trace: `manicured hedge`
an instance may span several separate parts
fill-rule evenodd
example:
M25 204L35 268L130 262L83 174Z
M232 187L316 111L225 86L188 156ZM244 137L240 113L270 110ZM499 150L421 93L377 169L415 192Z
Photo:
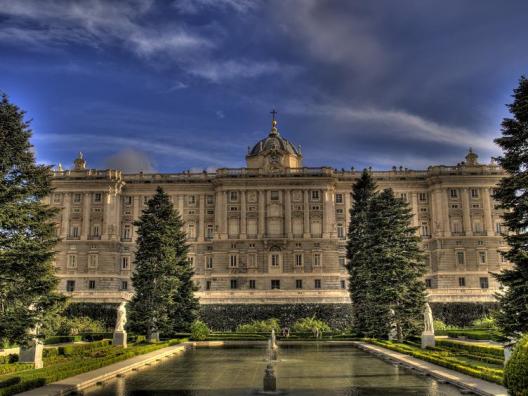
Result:
M445 334L452 338L457 338L464 337L468 339L477 340L491 340L500 342L508 340L501 333L495 330L485 329L462 329L458 330L446 330Z
M504 383L512 395L517 396L528 396L528 333L518 342L508 363L506 364L504 378Z
M43 341L44 345L50 345L63 343L67 343L78 342L82 341L82 336L78 335L79 336L55 336L49 337L44 340Z
M346 329L352 327L352 304L318 304L301 303L297 304L213 304L202 305L200 311L200 317L213 331L234 331L239 325L251 322L257 320L265 320L273 318L277 318L282 326L286 326L291 327L297 320L308 317L314 317L328 323L332 328L339 329Z
M105 332L101 333L79 333L82 338L82 340L87 342L100 341L104 339L112 339L113 337L113 333L111 332Z
M72 303L68 305L63 314L68 317L86 317L103 322L104 326L111 330L115 325L117 308L119 304L109 303L90 303L81 302L77 303Z
M489 302L477 303L440 303L436 302L430 304L433 314L434 319L440 320L449 325L461 327L469 327L474 320L483 318L487 316L492 316L493 312L498 309L498 304Z

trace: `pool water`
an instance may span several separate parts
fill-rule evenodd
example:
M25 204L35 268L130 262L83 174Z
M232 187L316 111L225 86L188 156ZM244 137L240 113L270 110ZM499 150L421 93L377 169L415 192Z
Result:
M413 374L410 370L391 364L356 348L343 346L321 347L311 346L281 348L279 352L279 361L274 364L278 390L287 395L325 396L336 395L342 396L371 395L422 395L441 396L462 395L456 387L446 384L442 384L429 377ZM155 395L195 396L208 396L213 395L228 396L256 395L261 388L266 365L264 348L199 348L189 350L179 355L115 379L103 385L87 389L83 394L91 396L124 396Z

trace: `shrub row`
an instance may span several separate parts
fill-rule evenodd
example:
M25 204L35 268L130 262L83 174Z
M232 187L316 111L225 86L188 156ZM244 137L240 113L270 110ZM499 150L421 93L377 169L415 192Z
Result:
M478 354L486 355L498 358L504 358L504 352L503 347L499 346L486 345L469 343L460 342L449 340L436 339L436 345L442 347L453 350L463 350L477 353Z
M113 303L92 303L80 302L78 303L70 303L64 311L64 315L70 318L81 317L88 317L94 320L101 321L107 329L115 327L116 314L117 308L119 304Z
M464 337L469 339L478 340L492 340L500 342L508 340L502 335L497 331L486 329L462 329L460 330L446 330L444 335L454 338Z
M62 346L58 348L58 354L66 356L76 356L85 354L85 353L93 351L97 349L108 347L112 344L110 340L101 340L103 341L98 341L90 343L77 345L70 345Z
M436 302L434 303L430 303L434 318L440 320L446 324L459 327L466 327L471 325L476 320L491 316L498 308L498 304L490 302L476 303L442 303Z
M397 344L387 341L383 341L370 339L367 341L373 344L418 358L468 375L500 384L502 384L502 370L480 366L476 367L448 356L440 356L431 351L426 351L401 344Z
M64 343L78 342L82 341L82 336L78 335L76 336L55 336L49 337L43 340L43 344L46 345L50 345Z
M528 396L528 333L520 340L519 340L515 348L511 357L507 363L505 368L504 383L512 395L517 396Z
M27 363L12 363L10 364L6 364L0 365L0 375L10 374L13 373L26 370L31 369L33 368L33 364Z
M5 380L1 380L0 383L0 389L3 388L11 386L17 384L21 381L20 377L13 377Z

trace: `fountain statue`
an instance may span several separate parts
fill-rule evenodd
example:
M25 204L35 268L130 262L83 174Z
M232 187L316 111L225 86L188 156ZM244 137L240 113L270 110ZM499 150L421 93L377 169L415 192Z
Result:
M121 302L117 310L117 315L114 333L113 338L113 345L118 346L122 346L123 348L127 348L127 333L125 330L125 325L127 321L126 312L126 302Z
M422 349L426 349L428 347L434 347L435 345L434 327L432 311L430 305L426 302L424 306L424 313L423 311L424 319L424 330L421 336L421 343Z
M278 346L276 342L276 338L275 331L273 328L271 332L271 337L269 341L269 352L270 360L274 361L278 360Z

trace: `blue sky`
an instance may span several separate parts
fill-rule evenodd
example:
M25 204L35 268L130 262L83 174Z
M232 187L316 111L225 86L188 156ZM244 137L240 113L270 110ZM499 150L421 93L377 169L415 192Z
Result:
M33 141L39 161L69 167L78 151L84 151L90 167L167 172L223 167L243 167L246 150L270 130L270 109L277 108L280 133L303 149L305 165L386 169L400 165L418 169L434 164L455 164L461 160L471 145L484 163L499 152L492 139L500 134L500 122L520 74L528 74L528 1L499 1L421 0L384 1L262 0L91 1L0 0L0 88L33 119Z

